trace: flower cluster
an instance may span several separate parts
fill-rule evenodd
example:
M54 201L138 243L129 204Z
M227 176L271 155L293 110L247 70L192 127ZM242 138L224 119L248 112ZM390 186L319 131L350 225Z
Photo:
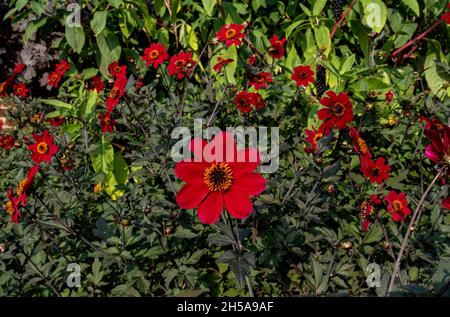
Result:
M23 73L26 67L26 65L22 63L19 63L14 66L13 71L9 76L5 82L0 83L0 97L3 97L7 96L7 92L9 88L13 85L13 94L20 98L24 98L27 96L28 90L28 89L25 84L21 83L14 84L14 83L17 79L18 76Z
M58 88L58 84L65 74L70 68L70 66L67 60L61 60L56 66L54 71L47 75L47 85L50 87Z

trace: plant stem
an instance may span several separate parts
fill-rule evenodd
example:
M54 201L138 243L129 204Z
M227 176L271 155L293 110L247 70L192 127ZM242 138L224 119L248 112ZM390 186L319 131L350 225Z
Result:
M353 0L351 4L350 4L342 15L340 19L336 22L330 34L330 37L332 40L337 30L346 17L350 12L355 4L356 4L357 0Z
M435 183L443 173L446 167L442 167L439 171L422 196L415 210L408 226L407 231L403 239L399 253L397 257L396 261L389 286L386 295L390 294L395 283L396 278L399 272L402 255L405 249L414 223L423 203L428 195L428 194Z
M443 22L443 20L438 20L440 21L436 21L432 26L422 33L415 38L411 40L396 50L392 53L392 57L394 57L407 48L413 45L417 42L424 38L426 36L431 32Z

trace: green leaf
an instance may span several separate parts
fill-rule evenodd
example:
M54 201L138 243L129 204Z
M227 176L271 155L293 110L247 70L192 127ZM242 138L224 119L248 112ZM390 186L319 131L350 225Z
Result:
M59 108L63 108L71 110L73 107L73 106L67 103L54 99L41 99L41 103L42 102L49 105Z
M93 18L90 23L90 24L95 36L98 36L104 29L106 25L107 19L107 12L103 11L96 11L94 14Z
M327 0L317 0L314 2L313 11L313 15L316 16L320 16L323 11L324 8L327 2Z
M128 178L129 170L128 166L126 162L123 158L120 152L116 152L115 154L114 152L114 158L113 169L115 178L118 184L124 185L128 182Z
M404 4L410 8L415 14L416 16L420 16L420 11L419 4L417 0L401 0L403 4Z
M114 154L114 150L110 142L103 136L101 142L97 147L91 154L91 158L94 170L97 173L102 173L106 175L110 174L113 170Z
M285 65L289 70L293 71L293 68L301 64L299 63L301 62L294 44L293 43L289 49L288 48L288 53L286 59ZM289 77L290 79L290 74L287 74Z
M73 49L76 53L81 53L82 50L85 42L85 36L84 31L82 27L72 27L67 24L66 23L65 32L65 36L68 43Z
M444 88L449 83L445 79L440 76L438 70L437 66L436 61L439 61L438 54L436 50L430 49L426 57L425 62L425 77L429 86L434 94L441 99L444 97L446 92Z
M237 62L238 58L236 46L232 45L223 51L223 57L227 59L232 59L233 61L227 65L226 65L224 69L225 75L226 78L228 83L235 83L236 81L235 77L234 77L237 67Z
M98 69L94 68L87 68L83 70L81 74L82 79L85 80L89 79L97 75L98 71Z
M346 73L351 70L352 67L355 62L355 54L352 54L352 55L345 57L343 61L340 66L339 73L340 75L344 75Z
M362 0L361 3L363 7L364 11L364 15L362 19L362 22L369 27L374 31L378 33L383 29L387 19L387 8L383 1L379 0Z
M319 27L314 29L315 38L318 46L319 50L323 52L325 56L329 56L328 55L331 49L331 41L329 29L325 26L321 26Z
M114 33L110 32L106 29L96 38L97 44L101 54L100 70L105 77L109 77L108 67L110 63L119 60L121 53L122 49L119 41L117 37Z
M84 113L85 117L89 119L92 115L94 111L97 101L97 93L95 89L89 92L89 96L87 100Z
M304 22L303 20L299 20L291 23L289 25L285 30L286 41L287 40L288 40L293 31L302 23Z
M120 5L124 2L121 0L108 0L108 3L112 5L115 9L116 7L116 9L120 7Z
M375 242L378 242L382 240L384 236L383 232L380 226L373 224L370 227L369 231L366 234L361 244L363 245L368 244Z
M34 20L30 22L24 33L23 37L23 41L26 43L27 43L33 34L41 27L47 22L47 18L45 18L38 20Z
M191 239L198 236L190 230L182 227L177 227L176 231L175 232L172 236L177 238L184 239Z
M356 91L382 91L390 88L390 85L387 83L378 78L374 77L367 77L358 81L352 85L350 87L351 90Z
M212 16L212 15L216 1L214 0L202 0L203 7L208 16Z

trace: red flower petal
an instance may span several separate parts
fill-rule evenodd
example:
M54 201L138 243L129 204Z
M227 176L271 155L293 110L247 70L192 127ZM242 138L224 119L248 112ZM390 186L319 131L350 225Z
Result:
M174 170L177 177L186 182L196 180L200 180L203 178L204 174L203 175L205 168L210 164L199 162L186 162L182 161L182 162L177 163Z
M201 222L205 224L211 224L215 223L218 219L222 211L223 207L223 197L222 193L218 192L211 192L203 201L199 206L197 214Z
M203 181L199 180L201 181L197 181L186 183L183 187L178 193L176 197L176 201L179 207L183 209L191 209L197 207L207 195L209 192L208 188L204 185Z
M233 186L239 188L239 190L251 196L258 195L266 189L266 179L259 174L251 173L242 173L239 177L235 179Z
M253 211L252 205L249 196L241 191L239 187L233 186L230 191L226 192L224 195L224 201L226 210L234 217L240 219L244 219L248 217Z

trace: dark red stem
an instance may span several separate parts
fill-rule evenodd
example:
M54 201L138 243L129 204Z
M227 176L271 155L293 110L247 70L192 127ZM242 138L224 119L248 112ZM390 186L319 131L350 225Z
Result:
M350 12L355 4L356 4L357 0L353 0L351 4L350 4L342 15L340 19L336 22L330 34L330 37L332 40L337 30L346 17Z

